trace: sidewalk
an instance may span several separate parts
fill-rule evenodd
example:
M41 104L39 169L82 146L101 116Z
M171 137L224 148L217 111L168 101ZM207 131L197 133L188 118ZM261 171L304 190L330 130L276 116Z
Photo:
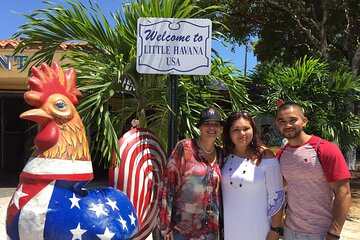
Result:
M0 188L0 238L1 240L6 239L5 223L7 206L10 201L11 197L15 190L15 187L7 187L5 188ZM344 227L342 233L342 240L359 240L360 238L360 233L359 229L360 225L360 220L358 219L354 219L348 218L350 219L347 219ZM151 235L145 240L152 240L152 236Z
M7 239L6 234L5 227L5 223L7 207L13 194L15 190L15 187L10 187L12 188L0 188L0 239Z

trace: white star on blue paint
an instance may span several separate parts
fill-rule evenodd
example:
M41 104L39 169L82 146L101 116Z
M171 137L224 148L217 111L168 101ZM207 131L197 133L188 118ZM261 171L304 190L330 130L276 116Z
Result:
M103 215L107 216L109 215L105 212L104 208L104 204L98 204L96 205L92 203L92 208L88 209L94 211L95 211L97 217L100 217L98 216Z
M76 206L77 207L80 209L79 203L80 199L81 198L77 198L75 195L75 193L73 193L73 197L68 199L72 202L70 203L72 203L70 209L71 209Z
M117 206L117 202L115 201L110 200L112 199L107 198L108 202L105 203L110 206L111 206L112 210L116 210L115 209L119 210L119 208Z
M72 229L70 229L70 231L73 235L72 240L78 240L76 239L82 240L82 234L83 234L88 230L81 229L80 222L77 227L78 228Z
M107 228L109 227L106 227L104 234L95 234L102 240L111 240L112 238L115 234L116 233L109 232L111 231Z
M128 223L120 216L121 217L117 220L122 224L122 228L128 230L126 223Z
M131 225L135 225L136 219L133 214L133 213L132 211L131 215L127 215L130 217L131 221Z

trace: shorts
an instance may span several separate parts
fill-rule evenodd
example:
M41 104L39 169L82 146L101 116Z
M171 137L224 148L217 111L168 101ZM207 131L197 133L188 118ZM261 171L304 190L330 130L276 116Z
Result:
M284 227L284 231L283 240L324 240L327 234L328 233L313 234L297 233L293 231L289 228L285 226Z

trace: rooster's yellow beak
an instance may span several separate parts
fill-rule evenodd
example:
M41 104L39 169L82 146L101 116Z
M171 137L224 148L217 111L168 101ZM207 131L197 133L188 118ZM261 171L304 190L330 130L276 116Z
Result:
M53 118L49 115L43 110L38 108L39 109L32 109L25 112L20 115L20 118L23 119L30 120L40 124L42 124L45 122L47 122Z

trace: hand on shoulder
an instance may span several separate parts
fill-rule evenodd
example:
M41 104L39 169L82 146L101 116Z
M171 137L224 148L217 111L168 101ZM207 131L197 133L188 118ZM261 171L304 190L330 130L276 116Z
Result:
M266 147L262 148L264 149L262 153L262 157L263 159L270 158L275 158L275 154L270 149Z

